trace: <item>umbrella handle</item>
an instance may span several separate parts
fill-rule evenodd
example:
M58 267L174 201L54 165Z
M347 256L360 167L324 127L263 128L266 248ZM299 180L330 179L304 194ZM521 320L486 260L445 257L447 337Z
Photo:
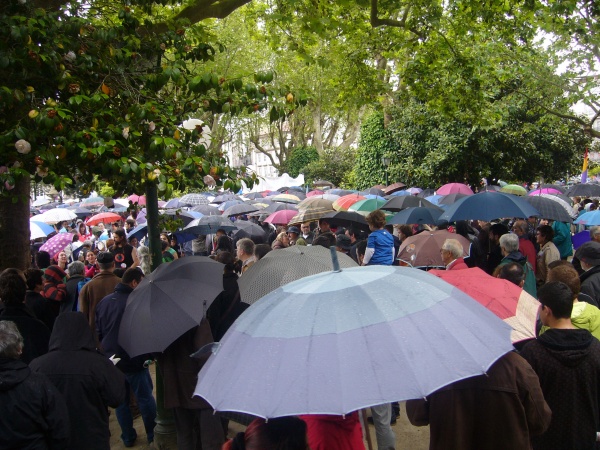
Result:
M333 268L333 272L341 272L341 268L340 268L336 247L331 245L330 249L332 260Z

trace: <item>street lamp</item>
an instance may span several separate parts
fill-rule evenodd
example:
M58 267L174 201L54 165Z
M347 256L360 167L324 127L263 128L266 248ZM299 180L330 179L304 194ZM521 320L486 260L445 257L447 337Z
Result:
M388 178L388 167L391 161L390 157L384 156L381 159L381 161L385 169L385 183L387 187L389 185Z

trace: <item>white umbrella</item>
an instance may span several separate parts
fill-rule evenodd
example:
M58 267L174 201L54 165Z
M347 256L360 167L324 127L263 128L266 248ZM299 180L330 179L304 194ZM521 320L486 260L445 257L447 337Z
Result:
M30 219L30 239L33 240L40 238L47 237L51 233L55 231L52 226L42 222ZM36 218L40 216L35 216Z
M37 199L36 199L31 205L35 207L42 206L47 204L51 202L51 199L45 198L46 197L41 197Z
M72 211L65 208L55 208L36 216L36 221L45 223L50 224L55 224L59 222L65 221L69 221L73 220L77 218L76 214Z

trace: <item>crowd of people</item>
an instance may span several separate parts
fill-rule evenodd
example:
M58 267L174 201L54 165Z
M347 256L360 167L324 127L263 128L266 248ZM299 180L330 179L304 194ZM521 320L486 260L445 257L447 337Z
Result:
M397 257L403 241L419 233L443 228L467 239L470 248L464 248L459 239L447 238L439 248L441 261L446 270L465 270L474 266L517 285L540 301L537 338L516 344L514 351L497 360L485 375L458 381L422 399L409 400L406 405L408 418L415 426L430 425L430 449L595 449L600 435L600 309L600 227L590 227L590 240L574 250L572 240L574 225L532 217L525 219L508 218L491 223L472 221L432 225L387 225L385 212L377 209L366 216L369 231L360 226L336 227L328 218L277 227L250 217L266 233L259 239L235 236L223 230L179 244L176 234L161 233L162 263L193 255L209 256L223 264L223 289L199 325L186 332L161 353L129 357L119 344L119 329L128 298L151 270L149 250L140 239L128 235L136 226L135 217L92 229L80 221L57 224L57 232L71 232L77 245L68 247L54 255L36 249L32 267L24 271L9 268L0 273L0 416L0 448L110 448L109 408L113 408L125 447L133 446L138 438L133 423L134 415L141 414L147 443L153 443L157 408L149 366L156 359L164 382L164 407L173 409L179 449L364 449L359 412L338 416L317 415L248 421L246 430L227 441L228 418L215 413L207 402L193 395L198 373L205 360L188 357L204 345L221 339L248 305L241 300L237 280L270 252L294 246L323 246L347 255L359 265L401 265ZM394 428L400 405L391 398L388 404L372 406L370 421L374 424L378 450L396 449ZM576 199L581 209L595 202Z

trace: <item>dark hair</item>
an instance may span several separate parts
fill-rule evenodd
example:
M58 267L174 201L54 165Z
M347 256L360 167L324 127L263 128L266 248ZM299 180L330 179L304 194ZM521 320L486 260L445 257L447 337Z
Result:
M235 269L235 259L232 253L227 251L221 251L216 255L215 260L225 265L224 269L224 273L233 273Z
M138 283L143 279L144 275L140 269L136 267L134 268L130 268L125 271L122 277L121 283L125 284L129 284L134 281L137 281Z
M401 225L399 229L399 232L403 234L407 237L409 237L413 235L413 231L411 226L409 225Z
M565 283L558 281L549 282L542 286L538 291L538 299L542 305L549 307L552 311L552 315L557 319L570 319L573 306L573 294L570 288Z
M26 278L27 290L34 290L37 285L43 284L43 278L44 272L40 269L30 268L23 271Z
M356 250L357 256L360 255L364 255L366 251L367 245L367 240L360 240L356 245Z
M245 432L238 433L234 438L223 445L223 450L304 450L308 449L307 430L306 424L302 419L291 416L268 419L268 422L261 418L255 419L247 428Z
M547 225L542 225L537 228L537 230L544 239L547 242L552 241L554 237L554 231L551 226Z
M51 261L50 254L47 252L42 250L37 252L35 258L37 268L41 269L45 269L51 265Z
M123 276L126 270L120 267L117 267L111 272L115 275L120 278Z
M509 231L508 227L504 224L500 223L497 223L490 226L489 232L494 235L499 237L505 234L509 233Z
M379 229L383 228L386 223L386 219L385 214L382 210L375 210L370 212L365 219L369 225L373 226L374 228Z
M315 246L319 245L324 247L328 249L333 246L336 246L336 236L331 232L325 232L318 235L313 241L313 246Z
M547 282L561 282L567 285L572 292L573 296L573 299L577 298L581 290L581 283L579 275L576 269L569 263L565 261L566 264L557 265L548 271Z
M168 242L162 240L160 241L161 243L161 250L164 252L169 246Z
M113 236L114 235L118 236L122 238L126 238L126 233L124 229L122 228L118 228L113 232Z
M254 255L257 260L261 259L272 250L272 247L268 244L263 244L256 244L254 248Z
M231 241L229 237L225 235L223 235L218 238L216 247L215 252L222 251L226 251L233 254L233 247Z
M523 268L520 264L515 262L511 262L502 266L499 274L499 278L504 279L518 286L521 286L521 284L525 279L525 273Z
M469 234L474 235L476 234L474 229L471 226L466 220L458 220L460 221L456 221L455 226L456 234L460 235L470 240Z
M348 235L352 237L353 236L356 238L358 238L360 234L360 230L359 230L355 227L351 227L348 227L346 231L347 231Z
M0 300L7 306L19 305L24 302L27 289L27 286L23 272L17 269L9 268L0 273Z

